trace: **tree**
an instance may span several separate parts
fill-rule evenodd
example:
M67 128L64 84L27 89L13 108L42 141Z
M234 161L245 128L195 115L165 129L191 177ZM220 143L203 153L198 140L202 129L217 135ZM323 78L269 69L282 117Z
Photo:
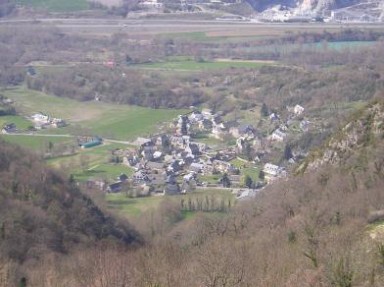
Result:
M133 59L128 55L126 55L125 59L126 65L129 65L133 63Z
M180 133L183 135L187 135L188 133L188 117L186 116L182 116L181 120L181 124Z
M246 175L244 181L244 185L249 188L251 188L253 183L253 182L252 178L248 175Z
M262 170L260 170L259 174L259 178L260 180L264 180L265 178L265 172Z
M267 117L269 115L269 111L267 106L264 102L261 107L261 108L260 112L263 117Z
M19 284L19 287L26 287L27 285L27 279L24 277L22 277Z
M288 144L286 144L284 150L283 158L286 160L288 160L293 157L291 146Z
M221 177L220 181L223 186L223 187L228 188L231 186L231 182L227 174L228 173L224 173L222 179Z

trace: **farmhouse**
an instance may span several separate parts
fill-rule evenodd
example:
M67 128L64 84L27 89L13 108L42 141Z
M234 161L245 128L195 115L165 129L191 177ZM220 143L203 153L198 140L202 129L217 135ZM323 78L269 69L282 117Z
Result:
M53 118L50 122L52 127L56 128L60 128L63 127L67 125L65 121L62 119L57 118Z
M16 125L13 123L9 123L11 124L5 124L2 129L2 134L6 134L13 133L17 131Z
M48 124L50 120L50 117L49 116L42 113L37 113L31 116L32 120L36 122L37 123L43 123Z
M122 182L118 182L108 185L107 190L107 192L111 193L115 193L121 191L122 187Z
M285 172L283 168L276 165L270 163L266 163L264 166L263 171L265 173L265 177L267 181L270 181L285 174Z
M280 129L276 129L271 135L270 138L272 140L279 141L281 141L279 142L284 141L285 137L286 139L287 134L281 130Z
M301 105L296 105L294 108L294 114L297 115L301 115L304 111L305 110L304 107L300 106Z

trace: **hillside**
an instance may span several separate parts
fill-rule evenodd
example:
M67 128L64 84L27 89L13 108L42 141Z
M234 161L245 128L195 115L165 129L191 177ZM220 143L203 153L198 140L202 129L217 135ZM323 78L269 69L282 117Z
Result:
M52 252L65 254L74 247L87 246L102 240L131 244L140 243L140 236L128 225L117 221L104 213L68 179L46 167L33 155L27 153L21 149L1 141L0 147L0 253L2 258L9 258L15 261L21 262L42 256L46 253Z
M328 141L324 147L317 151L313 152L311 157L309 157L306 163L309 169L313 169L325 164L337 164L342 165L354 158L360 153L366 149L371 149L377 145L379 145L384 133L384 106L382 101L374 101L368 105L365 109L360 110L352 115L352 119L345 126L339 130L335 136Z
M69 258L56 258L51 265L43 264L27 271L32 286L218 286L282 286L286 287L309 286L321 287L330 286L342 287L365 286L379 287L384 285L383 209L382 190L384 175L383 132L384 104L381 99L371 102L352 117L339 132L332 135L322 151L343 145L350 153L339 153L337 161L324 161L315 168L296 176L271 184L252 199L238 203L228 214L200 214L185 221L173 221L181 211L179 206L169 201L164 203L159 210L146 214L136 223L148 237L149 244L134 251L121 252L113 248L106 249L80 250ZM8 147L1 155L2 162L10 162L5 155L12 154L16 162L33 165L27 158L18 156L19 150ZM27 193L24 185L18 184L12 200L20 204L25 202ZM48 176L52 180L43 182L57 187L57 181ZM13 169L8 163L8 174ZM20 176L27 171L21 168ZM12 209L15 213L24 209ZM51 281L57 284L42 283ZM67 203L65 196L61 201ZM77 234L83 234L81 229ZM5 169L3 163L2 174Z
M333 21L354 21L373 22L382 21L384 13L382 1L362 0L354 0L350 1L342 0L303 0L299 1L287 0L275 0L269 1L265 0L246 0L256 11L260 12L264 15L263 19L271 21L294 21L303 20L307 17L318 17Z

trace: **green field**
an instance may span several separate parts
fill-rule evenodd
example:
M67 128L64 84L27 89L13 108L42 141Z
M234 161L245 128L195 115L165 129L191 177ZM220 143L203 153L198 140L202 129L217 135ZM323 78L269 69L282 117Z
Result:
M102 164L97 164L88 168L89 169L74 174L76 180L79 181L85 181L88 179L93 177L98 178L104 178L111 181L115 180L118 176L122 174L127 174L125 175L130 176L133 174L134 170L131 168L125 165L120 164L100 163Z
M48 147L49 143L50 142L54 144L57 143L74 143L73 138L63 137L59 137L49 136L45 137L39 136L17 135L2 135L1 138L8 142L17 144L23 147L37 151L41 151L46 149Z
M204 196L201 198L205 198L205 196L214 196L220 199L225 199L223 200L234 202L235 198L228 190L201 190L185 195L163 196L154 196L138 198L131 198L127 197L125 193L121 193L107 194L106 197L109 209L116 210L124 216L130 217L132 216L136 217L149 210L155 209L159 206L162 201L167 201L171 200L177 202L178 202L182 199L186 200L188 197L195 198L199 196ZM183 212L184 215L189 218L192 216L190 212Z
M218 61L196 61L192 59L182 59L178 60L176 59L163 62L134 65L133 67L137 68L150 69L160 70L181 71L195 71L212 70L216 70L234 68L259 68L266 64L262 63L249 61L232 61L228 60Z
M128 177L135 171L133 169L120 163L116 164L109 162L112 150L128 148L125 144L107 143L102 145L87 149L78 150L75 154L71 155L47 159L47 163L51 166L62 170L66 170L73 175L76 181L83 182L91 178L104 179L111 182L115 181L120 174L125 173Z
M4 91L3 93L8 97L14 100L18 109L22 111L25 115L31 115L39 111L50 115L53 117L63 118L71 125L63 129L50 129L41 133L72 133L95 134L106 137L123 140L133 140L137 137L156 132L159 124L170 121L187 110L163 109L155 109L133 106L103 103L101 102L79 102L71 99L52 96L43 93L22 88L17 88Z
M20 116L0 116L0 128L3 127L4 124L7 124L14 123L19 131L21 131L26 130L29 126L34 125L30 121Z
M156 209L162 201L172 198L167 196L156 196L137 198L130 198L125 195L125 193L115 193L113 194L107 194L106 199L108 204L108 208L112 209L117 211L123 215L128 217L141 215L142 213L151 209Z
M259 175L260 169L255 167L251 167L247 168L244 168L241 170L241 174L245 176L250 176L253 182L255 182L259 181Z
M374 45L377 42L373 41L340 41L338 42L321 42L315 43L293 44L279 44L261 45L257 45L250 47L241 48L238 50L248 53L263 53L273 51L277 53L285 54L289 54L298 51L312 51L317 52L329 50L337 51L341 52L344 50L357 50Z
M89 9L89 5L87 0L16 0L16 4L23 5L36 8L40 8L48 10L54 12L71 12L85 10Z

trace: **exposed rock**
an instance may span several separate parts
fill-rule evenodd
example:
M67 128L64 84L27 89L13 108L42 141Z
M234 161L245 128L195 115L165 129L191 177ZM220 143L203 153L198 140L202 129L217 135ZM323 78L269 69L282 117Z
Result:
M319 166L327 163L336 164L343 160L345 160L359 149L365 146L372 144L373 142L382 138L384 134L384 102L375 102L363 110L356 113L351 121L342 128L332 137L321 151L314 152L308 161L300 167L298 171L302 171L307 168L311 169L319 167Z

